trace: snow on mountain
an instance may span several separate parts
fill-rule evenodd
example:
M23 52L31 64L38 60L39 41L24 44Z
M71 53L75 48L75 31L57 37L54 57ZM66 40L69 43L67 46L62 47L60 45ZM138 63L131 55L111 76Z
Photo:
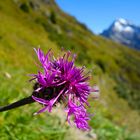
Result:
M130 47L140 50L140 27L135 25L128 21L122 18L115 20L110 27L102 32L101 35L108 38L120 43L121 43Z

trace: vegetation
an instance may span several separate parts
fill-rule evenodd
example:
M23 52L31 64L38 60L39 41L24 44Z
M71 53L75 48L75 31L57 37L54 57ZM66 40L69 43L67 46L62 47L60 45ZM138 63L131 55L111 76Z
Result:
M77 21L75 18L68 15L61 11L54 1L36 0L6 0L4 1L0 1L0 74L0 106L7 104L22 98L31 94L33 83L27 83L30 78L27 74L36 73L37 70L34 64L36 57L33 48L40 46L45 52L51 47L55 53L61 53L61 48L67 49L71 50L78 55L77 60L77 65L85 65L90 70L92 70L93 80L91 80L91 84L96 84L100 86L100 97L96 102L91 97L89 100L91 104L90 112L95 114L90 123L99 140L135 140L140 139L139 133L140 131L140 121L139 112L140 105L139 101L140 97L139 93L140 89L139 85L140 83L140 53L136 51L93 34L91 32L87 27ZM57 139L64 140L72 129L65 124L65 119L59 116L62 113L51 113L53 114L45 113L35 117L31 115L40 107L36 102L35 104L29 105L10 111L1 113L0 118L0 140L24 140L28 139L33 140L38 139L43 140L47 139L50 140Z

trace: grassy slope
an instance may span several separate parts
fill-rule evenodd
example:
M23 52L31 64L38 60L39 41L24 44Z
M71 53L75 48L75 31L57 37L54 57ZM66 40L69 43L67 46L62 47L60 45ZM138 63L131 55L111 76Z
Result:
M101 89L101 93L100 100L93 102L90 98L92 106L91 112L95 112L97 115L92 119L91 124L95 130L99 138L103 139L112 139L118 137L118 139L125 139L132 136L127 131L127 130L138 133L140 129L140 121L138 113L131 108L128 103L135 109L139 107L137 101L139 97L137 97L139 89L140 77L139 69L140 57L140 53L95 35L88 31L84 25L78 23L74 18L69 16L63 12L52 2L50 4L46 4L41 1L34 0L34 3L30 3L25 0L6 0L0 2L0 78L0 105L3 105L30 94L32 85L27 82L29 78L25 74L36 72L36 68L34 62L35 55L32 48L40 45L42 49L47 50L50 48L57 54L62 46L67 49L70 49L78 54L78 59L77 63L86 65L89 69L93 69L93 81L90 83L97 83ZM58 117L44 113L37 117L32 117L32 113L36 111L40 106L31 105L31 106L21 108L0 114L0 139L56 139L62 139L68 130L67 125L60 124L60 121ZM117 92L127 100L127 101L117 96ZM7 73L11 74L11 78L6 77ZM21 4L23 8L20 8Z

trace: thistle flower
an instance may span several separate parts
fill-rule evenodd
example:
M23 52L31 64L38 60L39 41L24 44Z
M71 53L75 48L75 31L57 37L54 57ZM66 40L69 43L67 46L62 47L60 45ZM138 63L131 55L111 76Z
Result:
M69 51L62 56L63 57L54 58L53 54L52 53L50 49L46 55L45 56L41 49L36 50L35 48L36 53L41 64L42 72L40 70L37 74L33 74L33 79L36 79L37 81L38 86L35 92L43 96L38 98L35 94L31 97L37 102L44 105L42 109L35 113L36 114L42 113L42 112L46 111L51 112L52 108L59 102L61 102L65 101L66 103L67 120L69 124L71 124L70 119L71 116L74 116L74 122L77 127L78 128L84 130L89 130L90 128L87 121L90 120L90 116L87 112L85 106L87 105L88 107L88 102L87 100L90 93L90 92L94 90L89 86L88 79L89 81L89 75L84 72L85 67L79 68L74 65L76 55L72 55L70 51Z

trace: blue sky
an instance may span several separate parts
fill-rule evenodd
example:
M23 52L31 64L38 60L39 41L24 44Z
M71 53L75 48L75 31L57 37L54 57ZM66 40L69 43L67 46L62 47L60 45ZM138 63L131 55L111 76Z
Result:
M56 0L57 3L61 9L66 12L73 16L74 16L81 22L86 24L88 28L90 28L93 32L98 33L105 29L116 19L121 18L119 17L124 18L128 20L137 25L140 25L140 0Z

